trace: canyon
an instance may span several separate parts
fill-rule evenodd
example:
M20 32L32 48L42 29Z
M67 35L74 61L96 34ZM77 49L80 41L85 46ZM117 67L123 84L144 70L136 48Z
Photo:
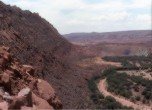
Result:
M92 77L101 75L102 71L112 66L117 68L122 67L121 62L107 61L102 57L109 56L147 56L152 53L152 31L150 30L131 31L121 32L95 33L74 33L65 35L61 35L55 27L50 23L43 18L37 13L33 13L27 10L23 10L15 6L7 5L0 1L0 79L0 109L42 109L95 109L96 105L90 97L92 94L88 87L88 83Z

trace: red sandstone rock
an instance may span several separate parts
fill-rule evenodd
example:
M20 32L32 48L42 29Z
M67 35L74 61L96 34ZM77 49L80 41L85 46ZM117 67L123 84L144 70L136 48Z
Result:
M37 96L33 93L32 94L32 98L33 102L35 105L37 109L46 109L53 110L53 107L50 105L49 104L47 101Z
M9 106L7 102L5 100L4 102L0 102L0 110L8 110Z
M23 106L22 105L21 110L37 110L32 107Z
M42 98L47 100L54 97L55 96L55 92L53 88L51 87L49 83L41 79L38 79L37 86L38 92L39 94Z
M6 83L5 84L9 83L10 79L10 75L4 72L2 75L1 79L2 83Z
M17 60L9 60L11 57L9 53L6 51L9 49L3 47L2 49L0 46L0 55L1 53L0 60L0 109L4 110L11 109L20 109L24 110L31 109L50 109L48 110L55 108L62 108L61 105L62 105L58 99L53 88L52 88L50 84L43 80L38 79L33 76L35 71L33 67L29 65L22 65L18 62L15 61ZM39 94L37 96L33 93L31 92L35 92ZM8 65L4 68L2 69L3 66L1 65ZM14 95L9 95L12 94Z
M43 80L39 79L38 80L37 85L38 93L43 99L47 100L49 104L50 104L56 109L61 109L62 107L62 106L61 102L56 95L55 91L54 90L49 83Z
M35 71L34 72L34 68L32 66L28 65L23 65L23 70L24 72L33 76Z

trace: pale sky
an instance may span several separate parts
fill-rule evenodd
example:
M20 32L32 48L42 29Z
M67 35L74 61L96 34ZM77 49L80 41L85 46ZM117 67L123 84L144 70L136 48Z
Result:
M75 32L103 32L131 30L142 30L151 29L151 0L1 0L5 3L18 6L24 10L29 10L33 12L36 12L52 24L54 25L54 27L58 29L58 30L61 34L65 34Z

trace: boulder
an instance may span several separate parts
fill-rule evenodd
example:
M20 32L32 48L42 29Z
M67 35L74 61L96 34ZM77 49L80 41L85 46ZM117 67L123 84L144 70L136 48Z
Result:
M1 50L8 51L9 51L9 47L3 46L2 45Z
M54 107L56 109L61 109L62 107L61 101L60 101L56 95L55 91L54 90L49 83L43 80L39 79L38 78L37 87L39 96L44 99L48 101L48 103Z
M0 96L3 96L5 92L4 91L4 87L0 87Z
M47 82L43 80L37 79L37 77L34 77L35 69L31 66L27 65L23 65L18 61L10 56L9 51L8 53L9 48L5 47L0 47L0 110L16 109L27 110L47 109L51 110L52 109L61 109L62 107L62 105L60 101L57 97L55 92L51 85Z
M37 96L33 93L32 94L32 99L34 106L35 104L36 109L46 109L53 110L53 107L45 100Z
M12 96L10 96L10 94L6 92L3 94L3 99L8 101L12 101L14 97Z
M7 52L6 52L3 54L3 58L7 60L8 62L11 58L11 57L9 53Z
M54 90L49 83L41 79L38 79L37 83L37 87L39 95L43 98L43 99L48 100L51 98L54 98L55 94L55 91Z
M9 52L7 52L8 49L4 47L1 47L0 49L0 53L1 57L9 61L11 58L11 56Z
M5 72L1 71L0 78L0 84L4 86L5 89L9 92L10 92L11 86L10 87L11 80L11 76L13 73L13 72L9 70L7 70L3 71Z
M29 89L28 87L23 89L18 93L18 97L24 97L28 96L30 92L30 87Z
M35 72L34 68L32 66L28 65L23 65L23 72L24 72L33 76Z
M23 106L22 105L21 110L37 110L32 107Z
M0 102L0 110L8 110L9 106L9 105L5 100L4 102Z
M32 93L30 89L30 88L27 87L23 89L19 92L17 97L20 99L21 99L25 100L23 101L27 103L24 105L26 105L30 107L33 105L32 102Z
M6 84L10 82L10 75L5 72L2 74L1 81Z
M5 72L2 74L1 73L0 79L0 83L8 93L9 92L11 91L10 76L10 75Z
M21 107L25 106L32 107L33 106L32 99L32 95L31 91L28 87L23 89L17 94L19 95L15 96L14 97L14 98L11 104L10 105L10 109L21 109Z

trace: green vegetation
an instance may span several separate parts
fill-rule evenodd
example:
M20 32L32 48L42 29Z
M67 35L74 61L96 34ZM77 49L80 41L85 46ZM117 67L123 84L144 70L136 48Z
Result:
M129 76L125 73L117 73L115 69L111 68L106 70L102 73L103 76L107 78L108 87L108 91L113 92L118 95L125 96L123 97L130 98L132 95L131 90L130 90L132 85L134 84L132 82L128 80Z
M125 96L123 97L130 98L132 96L131 87L133 84L132 82L128 80L128 75L124 73L119 73L121 74L114 73L116 74L112 74L107 77L108 89L108 91L113 92L118 95Z
M95 104L99 106L98 108L101 108L101 100L105 99L104 98L104 97L99 91L97 87L96 82L100 77L94 77L88 81L88 88L90 89L91 93L90 92L90 97L94 103Z
M125 73L118 73L117 70L119 70L119 68L115 69L113 68L109 68L102 72L101 75L93 78L88 81L88 86L91 92L90 95L90 97L98 109L124 109L124 108L128 109L128 108L123 106L113 98L111 97L104 97L98 90L97 85L96 83L101 79L107 78L108 87L108 91L115 93L116 95L120 95L129 99L133 101L140 101L144 103L149 103L149 101L152 101L152 81L150 80L145 79L141 76L130 76ZM104 60L109 61L117 62L121 62L123 67L121 68L120 68L120 70L141 69L145 69L150 68L149 71L152 71L152 55L148 55L150 56L129 56L113 57L105 57ZM132 91L137 92L138 92L138 95L134 96L132 92Z
M122 66L125 68L134 68L132 67L136 68L135 64L131 64L129 61L125 60L121 62Z
M131 80L137 84L143 86L144 88L143 92L142 93L142 94L146 100L151 100L152 102L152 80L148 80L143 78L140 76L134 76L130 77Z
M152 61L152 55L148 55L150 56L107 56L103 58L104 60L108 61L119 62L123 62L124 60L133 61L142 61L147 62Z
M119 103L113 98L109 96L105 98L103 102L104 108L105 109L132 109L124 106L123 106Z
M96 90L98 89L95 81L99 79L101 77L97 76L95 77L91 78L93 79L88 80L88 86L92 93L93 91L93 93L98 92Z
M121 69L138 69L137 63L138 64L140 65L140 68L145 69L150 68L148 67L152 67L152 55L148 55L150 56L108 56L103 58L104 60L109 61L116 62L120 62L122 64L123 68Z
M130 76L125 73L117 73L115 69L111 68L107 70L106 70L102 73L102 77L103 76L107 78L108 87L108 91L115 93L115 94L123 96L129 99L129 98L133 101L137 101L141 100L140 96L138 96L134 97L132 94L131 90L136 90L134 91L139 92L139 88L142 86L144 89L145 90L141 91L143 96L144 96L144 99L142 100L146 100L150 101L151 100L152 102L152 80L144 79L143 77L139 76Z
M117 72L114 68L110 68L105 70L104 70L102 74L101 72L101 76L104 78L113 74Z
M97 87L97 83L96 85L97 81L102 77L100 76L96 76L98 77L95 77L89 80L88 83L88 88L90 89L91 93L90 92L90 97L94 103L96 105L97 109L132 109L124 106L123 106L113 98L111 97L104 97L99 91Z

